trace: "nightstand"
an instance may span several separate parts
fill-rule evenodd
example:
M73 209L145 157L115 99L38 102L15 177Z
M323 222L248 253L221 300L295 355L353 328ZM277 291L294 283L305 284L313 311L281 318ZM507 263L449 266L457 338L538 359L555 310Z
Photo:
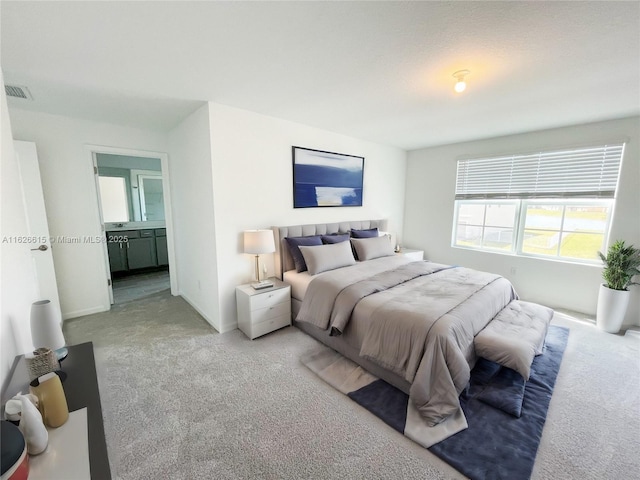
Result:
M257 290L253 289L250 284L243 285L236 287L236 296L238 320L238 328L251 339L264 335L285 326L291 325L291 310L290 289L289 285L275 278L269 278L274 283L274 287Z
M422 250L410 249L406 248L402 248L399 252L396 252L396 255L402 255L416 261L425 259L424 258L424 251Z

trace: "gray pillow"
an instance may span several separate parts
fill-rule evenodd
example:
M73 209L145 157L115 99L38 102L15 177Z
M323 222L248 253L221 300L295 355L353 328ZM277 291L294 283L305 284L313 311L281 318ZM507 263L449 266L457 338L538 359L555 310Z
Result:
M339 242L339 243L316 246L299 246L300 250L304 258L308 270L311 275L315 275L322 272L339 268L346 266L354 265L356 262L352 252L351 247L349 242Z
M381 257L394 255L394 250L389 237L385 235L386 236L379 236L367 238L359 238L361 239L352 238L351 241L356 252L359 261L363 261Z

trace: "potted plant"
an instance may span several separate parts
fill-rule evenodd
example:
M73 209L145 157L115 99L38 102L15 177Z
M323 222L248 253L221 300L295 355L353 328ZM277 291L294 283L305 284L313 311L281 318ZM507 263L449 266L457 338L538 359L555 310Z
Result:
M605 283L600 286L598 299L596 320L598 327L610 333L617 333L622 325L628 304L630 295L629 286L640 285L632 280L634 276L640 274L640 249L634 248L633 245L627 246L624 241L618 240L610 246L605 257L600 251L598 253L605 266L602 275Z

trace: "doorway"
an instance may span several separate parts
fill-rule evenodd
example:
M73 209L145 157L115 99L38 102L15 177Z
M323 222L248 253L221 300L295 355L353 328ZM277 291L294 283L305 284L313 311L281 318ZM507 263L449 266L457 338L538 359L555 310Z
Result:
M101 226L104 233L104 254L108 277L106 281L110 305L122 304L170 289L174 296L177 292L177 284L171 272L174 262L168 169L168 159L166 154L104 147L90 147L95 177Z

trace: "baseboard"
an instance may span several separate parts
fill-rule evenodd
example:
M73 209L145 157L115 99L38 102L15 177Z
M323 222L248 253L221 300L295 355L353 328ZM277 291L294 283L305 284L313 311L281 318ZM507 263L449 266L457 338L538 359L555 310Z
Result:
M638 326L631 326L626 331L624 335L625 337L634 338L637 340L640 340L640 330Z
M220 333L226 333L230 331L232 331L238 328L238 326L237 321L221 326Z
M187 295L183 292L179 292L179 295L193 308L213 327L217 332L222 333L214 324L207 314L200 308L196 302L195 302Z
M75 318L102 312L109 311L111 306L97 306L87 309L80 310L69 312L62 312L62 317L63 321Z

